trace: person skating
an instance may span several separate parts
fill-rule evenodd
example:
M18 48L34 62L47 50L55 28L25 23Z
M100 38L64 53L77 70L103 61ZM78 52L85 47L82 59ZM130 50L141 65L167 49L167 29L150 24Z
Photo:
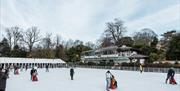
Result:
M36 67L32 68L30 72L32 82L33 81L38 81L37 75L37 73L38 75L37 70Z
M175 77L170 77L169 84L176 85L177 83L175 79L173 78Z
M34 67L33 67L30 72L31 78L30 79L32 80L33 73L35 73L35 71Z
M28 67L27 63L25 67L25 68L27 72Z
M49 72L49 65L46 65L46 72Z
M105 75L106 75L106 90L109 91L111 81L112 75L110 71L107 71Z
M19 69L16 65L14 68L14 73L15 75L19 75Z
M168 71L167 76L165 83L167 83L167 82L170 78L174 78L175 72L172 66Z
M117 82L113 74L112 76L110 86L111 89L116 89L117 87Z
M38 76L37 78L38 73L37 72L37 68L35 66L34 71L32 75L32 81L38 81Z
M72 67L70 70L70 75L72 81L73 79L74 73L74 69Z
M5 91L6 87L6 81L8 77L8 75L6 74L4 69L1 69L0 72L0 91Z
M140 65L140 73L144 72L143 71L143 67L141 63Z

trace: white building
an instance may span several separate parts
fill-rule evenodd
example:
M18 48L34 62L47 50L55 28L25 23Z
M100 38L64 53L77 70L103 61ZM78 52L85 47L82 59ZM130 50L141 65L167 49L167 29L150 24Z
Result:
M137 54L137 51L134 49L130 47L128 47L124 45L121 47L113 46L102 48L95 50L86 51L81 53L81 60L86 63L89 62L93 62L97 63L104 62L112 62L116 63L129 62L131 61L129 57L134 56L132 55Z
M25 67L27 64L29 68L32 67L36 66L39 67L43 68L44 67L47 65L51 66L49 67L53 66L51 67L56 67L66 64L63 60L59 59L47 59L33 58L16 58L4 57L0 57L0 67L2 67L3 65L4 68L10 66L14 66Z

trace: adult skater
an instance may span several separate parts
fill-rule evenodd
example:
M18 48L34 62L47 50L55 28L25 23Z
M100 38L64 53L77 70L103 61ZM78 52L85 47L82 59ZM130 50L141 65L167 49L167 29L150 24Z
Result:
M4 69L1 69L0 72L0 91L5 91L6 87L6 81L8 77L8 75L6 74Z
M27 72L28 66L28 65L27 63L25 67L25 68Z
M46 65L46 72L49 72L49 65Z
M74 73L74 69L72 67L70 70L70 75L72 81L73 79Z
M141 63L140 65L140 73L144 72L143 71L143 67Z
M19 75L19 69L16 65L14 68L14 73L15 75Z
M30 72L32 82L33 81L38 81L37 75L38 73L37 72L37 68L35 67L33 68L32 68Z
M106 90L109 91L111 81L112 75L110 71L107 71L105 75L106 75Z
M32 81L38 81L38 76L37 78L38 73L37 70L37 66L36 68L35 66L34 71L32 75Z
M167 83L167 82L170 78L174 78L175 72L172 66L168 71L167 76L165 83Z
M29 79L33 80L32 79L33 74L35 71L34 67L33 67L30 72L31 78Z

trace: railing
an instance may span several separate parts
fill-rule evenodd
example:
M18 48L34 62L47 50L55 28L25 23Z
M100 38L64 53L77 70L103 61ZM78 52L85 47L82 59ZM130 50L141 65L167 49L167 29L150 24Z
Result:
M119 70L134 71L138 71L141 69L138 67L127 67L113 66L89 66L81 65L77 65L74 67L83 68L87 68L100 69L104 69ZM154 72L163 73L167 73L169 69L170 68L160 68L148 67L144 67L143 70L145 72ZM180 68L174 68L174 69L176 73L176 74L180 74Z

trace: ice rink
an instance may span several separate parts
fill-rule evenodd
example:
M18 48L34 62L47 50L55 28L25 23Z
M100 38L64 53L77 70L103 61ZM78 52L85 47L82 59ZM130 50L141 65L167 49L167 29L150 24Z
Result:
M18 75L14 75L12 71L10 74L10 78L7 80L7 84L6 91L106 91L105 86L106 88L105 72L108 70L96 69L75 68L75 73L74 80L70 80L69 69L67 68L60 68L58 69L50 69L50 72L45 72L45 69L38 69L38 75L39 81L37 82L32 82L30 79L30 70L24 71L22 72ZM111 70L110 70L113 75L115 76L118 83L118 88L111 91L180 91L180 74L175 74L175 78L179 85L175 85L165 84L166 73L144 73L140 74L139 72L131 71Z

